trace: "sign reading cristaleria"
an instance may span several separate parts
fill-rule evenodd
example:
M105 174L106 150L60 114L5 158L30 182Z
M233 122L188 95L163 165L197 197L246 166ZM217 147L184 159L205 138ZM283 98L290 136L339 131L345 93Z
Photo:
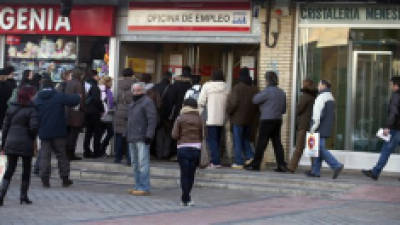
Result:
M246 1L238 2L228 2L223 2L139 2L131 2L128 17L128 29L132 31L218 31L245 32L250 31L251 19L250 2Z
M400 4L398 7L394 6L391 7L374 5L358 6L350 5L338 6L316 5L311 6L304 6L300 7L299 13L300 23L305 24L318 23L316 24L329 23L345 23L366 24L377 23L375 24L400 23Z

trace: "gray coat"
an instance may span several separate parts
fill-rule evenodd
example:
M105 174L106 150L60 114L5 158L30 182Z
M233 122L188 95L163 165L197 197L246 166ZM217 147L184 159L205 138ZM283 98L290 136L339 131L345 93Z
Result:
M139 99L133 102L129 105L128 114L128 125L126 135L127 141L131 143L138 142L143 142L146 138L153 139L155 131L157 124L157 111L153 101L146 94Z
M118 85L119 87L117 92L116 109L114 116L114 127L115 133L120 134L125 134L126 132L127 123L128 119L127 116L129 105L131 104L133 96L132 97L131 87L134 82L134 80L130 78L123 78L118 81Z
M253 103L259 105L260 113L261 111L260 119L263 120L273 120L282 119L282 115L286 113L286 96L285 92L281 89L275 86L268 86L263 90L257 94L253 97Z
M12 104L8 109L5 117L3 131L2 143L2 147L5 148L7 155L16 155L21 156L32 157L34 152L33 146L34 140L36 137L39 125L37 112L33 105L26 106L22 106L17 104Z

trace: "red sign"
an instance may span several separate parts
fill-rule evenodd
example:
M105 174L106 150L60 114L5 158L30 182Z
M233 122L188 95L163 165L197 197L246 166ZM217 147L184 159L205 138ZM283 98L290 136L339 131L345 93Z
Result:
M21 41L21 37L19 36L12 35L8 35L6 38L6 44L11 45L19 45Z
M164 2L160 1L138 2L130 2L128 16L128 30L135 31L208 31L231 32L249 32L251 25L251 18L250 1L246 0L229 2L231 1L186 2L182 1L178 2Z
M37 5L28 6L16 5L0 5L0 34L49 34L62 35L85 36L113 36L115 27L115 8L112 6L85 6L81 5L73 6L69 17L62 17L60 14L60 7L57 5L47 5L43 6Z

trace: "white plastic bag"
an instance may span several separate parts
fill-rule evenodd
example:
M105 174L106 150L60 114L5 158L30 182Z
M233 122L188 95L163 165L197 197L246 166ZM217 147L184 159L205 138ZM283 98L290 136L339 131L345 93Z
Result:
M7 164L7 159L6 155L4 155L0 154L0 183L1 183L6 170Z
M320 137L319 133L313 133L307 132L306 137L305 148L304 152L305 156L310 157L319 157L319 145Z

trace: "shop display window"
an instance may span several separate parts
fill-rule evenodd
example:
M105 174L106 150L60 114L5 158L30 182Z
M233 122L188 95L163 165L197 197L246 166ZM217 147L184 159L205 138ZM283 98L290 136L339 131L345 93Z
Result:
M35 72L40 73L46 72L50 74L53 81L60 82L62 73L73 68L77 61L77 37L53 36L23 35L19 36L13 35L6 37L6 63L15 67L17 76L16 79L20 81L23 70L29 69Z

